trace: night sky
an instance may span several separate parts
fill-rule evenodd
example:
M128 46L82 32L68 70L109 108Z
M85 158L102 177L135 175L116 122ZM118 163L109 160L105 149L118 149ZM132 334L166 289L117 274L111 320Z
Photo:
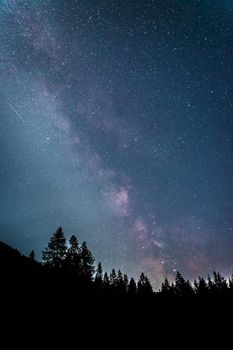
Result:
M120 268L131 276L137 277L142 270L150 277L154 286L158 287L165 275L172 279L177 270L191 280L200 274L204 276L216 269L228 276L233 272L233 51L233 0L193 0L104 0L44 0L40 1L0 0L0 239L28 255L35 248L37 260L52 234L60 224L67 235L76 234L80 241L86 240L97 262L101 260L104 270Z

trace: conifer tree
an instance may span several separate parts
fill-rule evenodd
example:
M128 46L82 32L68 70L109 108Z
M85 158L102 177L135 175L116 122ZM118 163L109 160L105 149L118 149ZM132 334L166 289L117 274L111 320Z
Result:
M109 277L107 272L104 273L103 281L103 285L105 290L108 291L110 288L110 282Z
M66 266L68 270L72 272L77 273L77 275L81 273L81 249L80 249L78 241L75 235L72 235L69 240L69 248L67 249L66 260Z
M189 281L186 281L180 273L181 272L177 271L175 279L175 291L177 296L181 296L186 297L190 296L194 294L192 287Z
M59 227L53 235L48 243L48 245L43 252L43 254L42 259L45 264L51 268L56 268L61 269L64 265L64 261L66 254L67 248L66 244L66 240L62 227Z
M119 294L120 292L120 294L124 293L125 289L124 284L123 275L121 271L122 270L118 270L116 280L116 286Z
M209 292L208 284L207 283L205 279L201 277L199 277L197 282L195 279L194 284L194 288L195 294L201 297L203 297L208 296Z
M102 286L103 282L103 272L101 263L99 262L98 264L96 273L95 278L95 282L99 287Z
M113 289L114 288L117 286L117 277L115 269L113 268L110 274L110 285Z
M213 275L213 279L216 292L216 293L220 294L221 293L226 293L228 289L228 287L226 279L218 272L214 271Z
M128 294L132 296L136 295L137 290L137 286L134 278L131 278L129 282L128 293Z
M35 252L33 249L29 255L29 257L31 260L35 260Z
M81 259L81 275L87 279L90 280L92 280L94 272L95 272L94 264L94 260L95 260L87 246L86 242L85 241L82 243L81 250L81 255L80 253Z
M172 288L169 282L167 276L161 286L161 292L163 296L170 296L174 293L172 293Z
M144 273L141 273L140 277L138 282L137 289L139 295L147 296L152 295L153 291L152 287L148 278Z
M124 292L127 293L128 291L129 284L129 280L127 274L124 274L123 278Z

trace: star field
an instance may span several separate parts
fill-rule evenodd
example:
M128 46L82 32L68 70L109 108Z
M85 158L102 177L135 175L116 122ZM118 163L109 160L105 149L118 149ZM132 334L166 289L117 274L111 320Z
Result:
M232 274L233 258L233 152L233 85L233 6L231 1L189 0L107 1L71 0L66 2L58 0L28 1L8 0L0 1L0 228L0 239L27 253L35 248L38 259L51 234L61 224L68 236L75 233L81 241L85 239L97 260L102 262L104 269L119 268L130 275L137 276L144 270L157 288L165 276L172 278L178 269L189 279L210 273L215 269L227 275Z

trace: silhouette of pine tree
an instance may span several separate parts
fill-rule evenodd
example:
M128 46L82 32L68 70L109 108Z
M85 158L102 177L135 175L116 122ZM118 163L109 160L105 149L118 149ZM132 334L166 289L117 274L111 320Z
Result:
M85 241L82 243L81 250L81 255L80 253L81 259L81 275L87 279L88 280L92 280L94 272L95 272L94 261L95 260L87 246L86 242Z
M194 290L195 294L201 297L207 297L209 294L209 289L208 284L204 278L200 277L199 278L197 282L195 279L194 284Z
M123 281L123 275L120 269L119 269L117 273L117 285L119 283L120 285Z
M216 291L215 288L214 283L209 275L208 275L207 279L207 283L210 295L212 296L214 295Z
M97 286L98 287L102 287L103 281L103 272L101 263L99 261L97 268L95 278L95 282Z
M53 234L48 243L48 245L43 252L42 259L45 264L51 268L56 268L61 269L64 265L64 261L66 254L67 248L66 244L66 240L62 227L59 227L54 234Z
M139 295L145 296L149 296L153 294L153 289L150 283L148 278L147 277L144 273L141 273L138 283L137 287L137 291Z
M167 276L164 281L161 285L161 295L165 297L169 297L174 296L175 292L174 294L174 285L169 283L168 278L167 280Z
M177 271L175 279L175 288L176 294L177 296L188 297L193 295L194 293L193 289L189 281L186 281L180 273L181 272Z
M109 277L110 283L111 288L116 288L117 284L117 277L115 269L113 268L110 274L110 279Z
M35 260L35 254L34 250L32 250L29 255L29 258L33 260Z
M119 294L123 294L125 291L125 287L123 278L123 274L122 274L121 270L118 270L116 280L116 285L117 291Z
M108 292L110 288L110 282L109 277L107 272L104 273L103 282L103 286L105 291Z
M71 272L76 274L79 275L81 274L81 250L79 246L79 243L75 235L72 235L69 240L69 247L67 250L65 262L66 262L66 269Z
M215 292L217 294L222 294L227 293L228 287L226 279L218 272L214 271L213 276L213 280Z
M172 282L171 285L171 295L174 296L176 295L176 290L174 282Z
M128 290L128 294L132 296L136 295L137 291L137 286L134 278L131 278L129 282Z
M123 278L124 292L127 293L128 291L129 280L127 274L124 274Z

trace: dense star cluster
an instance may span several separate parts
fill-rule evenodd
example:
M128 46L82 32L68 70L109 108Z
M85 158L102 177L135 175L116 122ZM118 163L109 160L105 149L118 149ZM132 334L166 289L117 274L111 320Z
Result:
M217 270L227 275L232 272L233 260L233 138L233 40L233 1L189 0L107 1L72 0L68 1L56 0L0 0L0 239L20 249L26 254L35 248L38 260L50 234L61 224L70 235L75 234L82 240L86 240L97 260L102 262L104 270L110 271L114 267L119 268L131 276L138 276L144 270L156 287L166 276L172 279L178 270L189 279Z

